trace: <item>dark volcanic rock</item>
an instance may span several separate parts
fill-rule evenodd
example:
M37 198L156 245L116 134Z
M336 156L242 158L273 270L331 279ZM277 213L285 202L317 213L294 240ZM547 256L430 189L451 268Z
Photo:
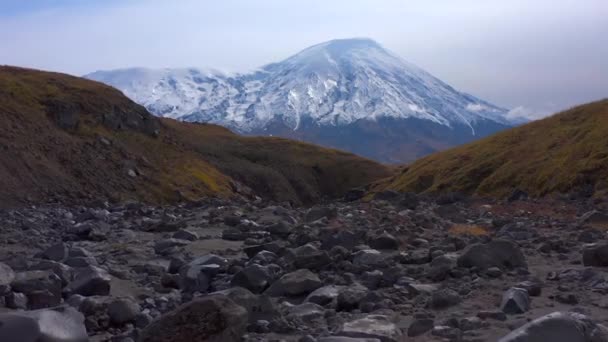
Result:
M66 260L68 258L69 254L69 250L68 246L64 243L58 243L48 248L42 253L42 257L53 261L62 262Z
M356 234L348 230L341 230L331 234L330 234L323 239L322 242L321 248L325 250L329 250L337 246L343 247L349 250L357 246L360 242L360 237Z
M586 247L583 252L583 264L586 266L595 266L604 267L608 266L608 243L601 244L596 244Z
M50 270L60 277L62 282L62 286L67 286L70 281L72 280L73 276L73 270L71 267L61 263L49 260L41 260L41 261L31 266L29 270Z
M272 296L292 296L305 295L317 289L323 285L318 276L306 269L302 269L286 274L272 284L265 293L266 294Z
M209 289L211 281L214 275L225 268L228 264L228 262L225 258L212 254L202 256L195 259L189 263L181 267L179 274L180 274L180 287L183 291L190 292L205 292Z
M431 330L434 326L434 321L431 319L415 319L410 325L407 331L407 335L410 337L415 337L425 333Z
M531 280L527 280L519 283L514 287L522 288L526 290L530 296L536 297L541 295L542 290L542 286L540 282L538 281Z
M308 295L305 301L313 303L320 305L326 305L333 302L333 301L337 300L338 296L340 292L340 287L332 285L328 285L317 289Z
M608 225L608 215L602 212L595 210L593 210L586 213L581 216L580 221L581 223L586 224L593 226L604 226Z
M340 311L351 311L358 308L360 303L367 294L368 290L364 287L358 284L345 288L339 291L337 299L337 309Z
M93 266L89 266L78 270L73 281L66 287L65 292L71 294L77 294L85 296L93 296L97 295L104 296L110 294L110 288L111 276L103 269Z
M504 293L501 305L501 310L507 314L516 314L523 313L529 310L530 306L530 300L529 295L527 290L520 288L513 287Z
M441 289L432 293L428 306L432 309L445 309L452 306L459 304L462 300L460 296L456 291L449 289Z
M331 219L336 217L337 216L337 212L336 208L321 206L323 207L316 207L309 209L304 218L306 222L312 222L318 220L322 218L326 218Z
M272 242L260 245L256 245L244 247L243 250L249 258L253 258L257 254L262 251L269 251L273 253L278 255L282 253L285 249L285 243L281 243L280 241L275 241L277 242Z
M0 341L13 342L85 342L89 341L84 323L84 316L76 310L70 307L57 307L57 308L23 312L7 313L0 314Z
M7 292L10 285L13 281L15 277L15 273L11 267L5 264L0 262L0 294L4 294Z
M298 268L306 268L314 270L320 269L330 264L331 260L329 256L326 251L320 250L314 246L310 244L306 244L297 248L292 251L294 260L294 265Z
M385 232L384 233L371 239L370 243L370 247L380 250L395 250L399 248L399 241L395 237Z
M542 341L561 342L604 342L608 341L608 329L582 314L571 312L556 312L543 316L515 330L506 336L500 339L499 342L538 342Z
M62 281L53 271L30 271L17 273L11 285L13 291L19 292L25 294L28 299L28 307L32 309L38 309L60 305L61 301Z
M226 296L218 295L212 295L193 300L162 316L146 327L141 333L139 342L177 342L190 341L194 342L213 341L236 341L240 341L246 325L248 317L247 310L236 304Z
M264 291L268 287L270 283L273 279L271 272L267 267L255 264L253 264L242 269L242 270L235 274L231 281L231 285L235 286L239 286L247 289L255 293L259 293Z
M140 306L132 300L127 298L122 298L114 301L108 305L108 315L111 322L118 325L122 325L126 323L135 321L136 318L140 311Z
M523 268L527 268L527 263L525 258L519 247L513 242L505 240L495 240L485 244L474 244L467 247L462 253L457 262L458 266L463 267L476 267L483 270L493 267L498 267L502 269L511 269L519 267Z
M376 339L382 342L396 342L401 340L402 334L401 330L386 316L382 315L368 315L368 316L344 323L339 332L340 335L345 336L359 338Z

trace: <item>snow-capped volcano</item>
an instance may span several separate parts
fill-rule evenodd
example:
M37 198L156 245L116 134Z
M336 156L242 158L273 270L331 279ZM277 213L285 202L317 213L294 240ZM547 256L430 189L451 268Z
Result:
M267 65L251 73L239 74L225 74L217 71L196 69L172 69L152 70L138 68L96 72L85 76L118 87L129 97L148 108L154 114L188 121L207 122L223 125L246 134L272 134L302 139L345 149L385 161L405 161L429 152L483 136L511 125L506 116L506 110L456 90L423 70L405 61L371 39L357 39L335 40L312 46L281 62ZM398 152L386 154L381 145L376 153L358 144L378 143L382 138L376 136L367 142L365 130L377 135L384 129L387 140L402 140L425 146L413 146L414 151L405 151L400 147ZM332 128L339 128L343 139L332 138ZM399 130L405 135L400 139L394 127L401 127L405 121L410 122ZM362 136L352 137L348 127L355 129Z

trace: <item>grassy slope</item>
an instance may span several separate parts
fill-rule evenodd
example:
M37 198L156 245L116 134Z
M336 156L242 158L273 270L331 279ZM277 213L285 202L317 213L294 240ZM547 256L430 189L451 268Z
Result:
M184 123L171 120L162 120L165 124L190 143L193 148L212 164L229 176L255 189L259 194L279 200L291 200L298 197L304 202L313 202L325 197L333 197L338 196L353 187L363 185L392 174L388 168L377 163L345 152L281 138L257 137L247 137L239 136L219 126Z
M231 184L233 179L241 181L258 192L271 198L299 202L310 202L326 196L336 196L352 187L360 186L389 175L389 170L382 165L345 153L282 139L240 137L218 126L188 124L154 118L142 107L132 102L115 89L96 82L61 74L10 67L0 67L0 205L21 203L26 198L36 201L107 197L119 200L137 198L153 202L166 202L178 199L177 191L189 198L214 195L229 195L233 192ZM61 128L57 125L56 115L67 112L74 114L78 119L77 127ZM137 170L138 177L128 177L127 170ZM108 146L102 137L111 142Z
M385 188L406 191L428 192L455 191L484 195L505 196L516 188L526 191L537 196L555 192L569 192L592 187L595 192L605 192L608 186L608 99L576 107L548 118L527 124L463 146L435 154L417 161L404 169L402 173L381 184L379 188Z

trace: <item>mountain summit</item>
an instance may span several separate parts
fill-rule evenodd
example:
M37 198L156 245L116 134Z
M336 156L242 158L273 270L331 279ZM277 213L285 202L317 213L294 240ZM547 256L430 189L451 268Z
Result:
M403 162L493 133L511 126L505 115L506 110L454 89L425 71L393 54L371 39L357 38L334 40L312 46L281 62L269 64L252 73L229 75L214 71L195 69L172 69L152 70L139 68L96 72L85 76L120 88L125 94L157 115L198 122L209 122L223 125L242 133L256 135L275 135L304 140L344 149L386 162Z

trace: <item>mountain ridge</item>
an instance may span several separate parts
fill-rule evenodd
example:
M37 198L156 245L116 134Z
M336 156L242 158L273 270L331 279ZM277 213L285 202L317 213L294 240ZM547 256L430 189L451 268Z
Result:
M478 125L493 121L498 131L515 124L506 117L507 110L457 90L418 67L402 59L372 40L359 38L334 40L309 47L280 62L268 64L250 73L228 74L198 69L162 69L158 70L132 69L113 71L99 71L84 76L117 87L135 101L143 105L156 115L194 122L207 122L223 125L243 134L266 135L279 135L290 138L298 136L305 141L314 142L315 130L331 127L344 127L360 125L359 121L377 121L384 118L409 119L424 119L453 130L468 130L466 142L494 132L478 131ZM363 155L385 162L399 162L410 161L422 155L409 153L386 156L383 150L391 146L379 146L379 152ZM325 144L357 153L363 149L361 145L367 139L364 135L357 143L355 137L351 137L352 144ZM462 142L458 140L450 141L440 139L437 143L428 145L426 150L435 151L433 145L452 146ZM302 122L312 122L311 131L300 132ZM406 145L413 137L406 137L400 144ZM280 127L275 132L271 127ZM381 127L390 131L391 127Z

